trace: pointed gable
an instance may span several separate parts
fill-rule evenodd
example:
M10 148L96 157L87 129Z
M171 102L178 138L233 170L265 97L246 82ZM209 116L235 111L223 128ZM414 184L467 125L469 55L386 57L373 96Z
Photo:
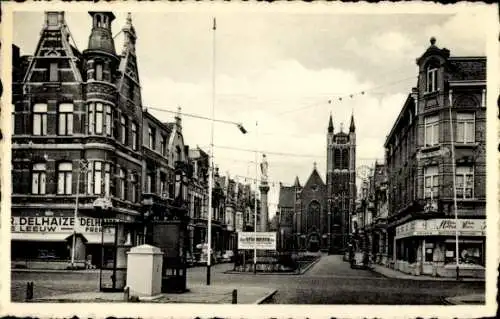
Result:
M69 42L71 35L64 19L64 12L45 12L45 21L38 44L29 64L24 80L24 82L82 82L82 77L78 66L81 54Z
M316 168L314 168L310 176L304 186L304 189L309 189L316 185L317 186L324 187L325 185L325 183L323 181Z
M127 17L126 25L121 29L124 36L123 50L120 56L120 63L118 70L121 75L118 81L118 88L122 96L127 97L134 103L136 108L142 108L142 102L141 91L135 46L137 38L134 28L132 24L131 14L129 13Z

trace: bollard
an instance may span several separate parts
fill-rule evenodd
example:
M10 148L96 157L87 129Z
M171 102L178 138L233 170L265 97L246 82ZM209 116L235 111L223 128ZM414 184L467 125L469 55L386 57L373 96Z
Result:
M127 302L129 301L130 288L127 286L126 288L125 286L124 293L124 301Z
M234 289L232 292L232 304L237 304L237 289Z
M32 300L33 298L34 283L32 282L27 282L26 296L26 300Z

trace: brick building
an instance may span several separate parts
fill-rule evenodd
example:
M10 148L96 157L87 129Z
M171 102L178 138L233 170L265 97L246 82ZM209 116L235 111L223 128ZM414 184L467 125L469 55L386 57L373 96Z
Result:
M206 203L208 162L207 154L198 149L190 151L183 138L180 114L170 123L161 122L144 108L142 104L136 47L137 36L129 13L121 32L124 37L124 45L119 54L115 49L112 27L115 16L110 12L89 12L91 18L89 42L86 49L80 53L72 43L64 12L46 12L41 34L33 56L20 56L19 48L13 46L12 183L12 259L14 265L22 263L28 267L66 268L72 255L78 267L89 256L95 266L115 263L117 268L126 269L126 250L135 245L155 241L163 234L162 242L176 241L178 235L168 233L157 235L151 225L144 227L147 222L177 219L175 197L182 193L189 205L190 218L186 247L193 252L194 243L205 236L196 231L202 221L206 223L207 207ZM225 247L223 231L226 227L223 181L216 173L214 192L214 247ZM189 180L186 194L178 191L181 184L176 179L176 174L180 169ZM111 208L102 210L94 205L101 200L110 203ZM103 221L119 222L117 228L105 228L101 227ZM76 248L72 252L74 231ZM102 238L106 247L102 255ZM123 284L124 278L114 278Z
M77 225L78 235L76 239L75 260L83 260L90 254L94 264L101 264L101 232L100 223L102 218L111 219L121 222L117 236L121 247L116 253L117 267L123 267L126 262L125 250L136 243L140 233L133 224L141 214L141 204L137 189L141 182L142 154L138 137L142 119L141 98L135 58L135 34L130 17L122 30L125 37L124 48L120 54L116 53L111 28L115 16L109 12L90 12L92 23L87 49L80 53L70 42L71 37L65 19L64 12L45 12L45 20L36 50L32 56L14 58L14 63L21 62L13 76L12 194L12 259L27 258L67 259L72 253L73 223ZM105 198L111 201L112 207L97 214L92 204L99 198ZM113 242L113 234L105 233L104 242ZM77 198L78 202L78 217L76 222L73 217ZM105 250L104 259L112 258L112 252ZM135 125L136 130L126 129Z
M455 233L459 233L459 250L460 274L464 276L484 276L485 254L485 197L486 81L486 57L452 57L449 50L437 48L434 37L430 46L417 61L419 72L417 87L409 94L397 119L385 143L388 180L389 213L387 230L389 238L388 254L395 269L416 275L425 274L436 276L456 276ZM458 223L455 222L454 196L456 190ZM450 113L452 126L450 130Z

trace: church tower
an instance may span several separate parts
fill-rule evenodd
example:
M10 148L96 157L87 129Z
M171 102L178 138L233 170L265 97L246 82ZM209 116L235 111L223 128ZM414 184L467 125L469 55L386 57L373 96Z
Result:
M341 253L345 251L347 247L350 233L350 220L355 208L356 188L355 184L356 175L355 171L356 167L356 137L354 119L352 114L348 133L344 131L343 124L340 125L340 131L335 134L332 115L330 115L327 133L327 174L326 178L327 192L328 241L330 253Z

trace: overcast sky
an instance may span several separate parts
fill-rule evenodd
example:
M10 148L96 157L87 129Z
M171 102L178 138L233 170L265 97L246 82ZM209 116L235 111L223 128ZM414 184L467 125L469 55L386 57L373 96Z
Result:
M255 12L247 13L217 14L216 49L216 97L215 118L243 122L249 134L242 135L235 126L219 123L215 124L214 145L273 152L315 156L283 156L267 152L270 180L275 183L270 193L270 211L273 216L277 202L278 183L291 184L296 176L304 183L310 174L315 161L321 176L325 180L326 158L326 133L329 114L333 115L335 131L344 123L344 130L348 130L350 114L354 112L357 137L357 165L372 165L376 159L383 160L383 143L395 120L409 91L416 83L416 58L426 50L431 36L437 37L437 46L449 48L452 55L485 55L485 34L481 27L481 17L470 14L428 15L419 14L379 15L291 14ZM180 105L183 112L210 117L212 98L212 60L213 47L212 14L196 13L134 13L131 19L138 35L137 46L138 62L142 91L143 105L174 110ZM22 54L33 54L43 22L43 13L24 12L14 14L14 43L21 47ZM220 173L255 177L254 153L225 149L216 147L214 151L215 161L220 166ZM183 117L185 143L193 147L197 145L208 149L210 137L210 121ZM86 48L92 20L88 14L67 12L65 18L80 52ZM125 23L126 13L119 13L113 24L113 34L117 34ZM163 121L172 121L173 114L151 111ZM121 34L115 41L117 51L121 53L122 39ZM353 98L344 97L364 90L368 91L364 95L354 94ZM344 96L341 103L338 96Z

